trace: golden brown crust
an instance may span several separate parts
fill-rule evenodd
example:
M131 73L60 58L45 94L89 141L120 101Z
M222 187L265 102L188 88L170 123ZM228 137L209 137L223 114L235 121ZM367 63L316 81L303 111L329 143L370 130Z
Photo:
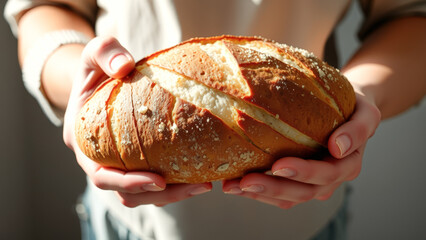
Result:
M149 65L157 66L174 71L187 77L196 80L209 86L213 86L222 91L232 91L232 89L226 89L226 86L221 83L223 79L223 72L221 72L216 63L203 51L197 45L187 44L177 48L173 48L166 52L157 56L149 61Z
M162 145L162 149L151 151L157 153L155 165L150 165L161 174L165 176L168 182L187 182L191 183L202 182L209 182L212 178L216 180L234 178L241 176L249 170L269 167L272 162L272 156L261 151L246 141L234 131L228 127L222 121L205 109L199 108L179 98L175 105L173 118L178 131L174 132L174 137L168 142Z
M304 145L296 143L280 134L273 129L272 129L266 124L261 122L238 110L237 120L238 124L243 130L245 134L255 145L269 153L274 156L274 159L291 156L294 157L299 157L303 158L312 156L317 153L320 149L314 149Z
M124 170L126 169L120 158L109 128L109 120L107 117L107 112L108 102L114 89L119 85L119 80L109 80L97 88L96 92L92 96L86 103L81 110L79 115L76 120L76 130L77 142L83 152L90 158L102 165Z
M122 81L120 89L117 88L117 92L114 101L114 106L111 112L112 116L108 117L115 123L110 125L115 127L112 131L116 138L116 144L121 158L127 170L148 170L149 168L143 153L139 140L134 114L132 99L132 88L130 82L136 76L132 75L126 78Z
M167 147L168 142L172 139L173 133L169 130L173 124L171 116L175 101L175 97L151 81L146 77L142 78L133 82L133 89L132 93L134 101L135 111L135 116L138 133L142 144L142 148L145 154L151 170L157 172L156 165L157 154Z
M169 48L166 48L162 50L160 50L140 60L136 63L136 65L140 65L147 61L147 59L152 59L171 50L175 48L178 48L184 45L186 45L194 43L199 43L204 44L213 43L219 41L224 41L222 40L237 42L259 41L265 42L271 42L271 40L266 39L259 37L238 36L228 35L220 35L222 36L204 37L197 37L189 39Z
M355 95L349 82L335 69L305 51L256 37L219 36L210 38L195 38L155 53L137 62L135 71L121 80L109 80L98 88L82 109L76 123L76 134L79 146L86 155L103 165L125 170L145 170L162 174L168 183L196 183L241 177L248 172L269 169L275 159L286 156L309 157L325 149L329 135L350 117L355 107Z
M325 62L320 60L314 55L304 50L290 47L287 47L283 50L292 55L293 55L293 59L302 63L305 67L311 71L315 77L315 79L323 88L326 92L332 96L346 120L350 117L354 109L355 94L351 85L343 75L336 69L329 65Z
M312 81L304 74L289 65L287 65L277 59L253 50L246 54L247 50L232 44L226 44L231 52L237 60L242 74L251 90L251 96L244 97L244 99L266 110L288 124L309 136L324 146L327 146L327 140L337 122L338 124L342 123L344 119L332 108L327 104L323 102L311 91Z
M264 168L270 165L272 157L248 143L216 117L206 110L197 107L180 99L175 99L173 95L154 83L147 76L133 82L133 98L139 100L135 102L135 109L143 109L135 112L138 131L151 170L164 176L169 183L182 182L194 183L240 176L249 169L259 168L259 162L265 164Z

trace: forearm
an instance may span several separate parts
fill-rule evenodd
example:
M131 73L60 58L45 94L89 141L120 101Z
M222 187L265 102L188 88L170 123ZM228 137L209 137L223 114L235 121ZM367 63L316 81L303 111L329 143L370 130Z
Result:
M393 116L404 111L421 100L426 93L426 68L424 64L426 61L426 30L426 18L403 18L389 23L374 32L368 38L360 49L343 69L343 72L353 84L357 88L361 90L369 98L376 103L381 112L383 119Z
M18 53L20 64L22 65L29 50L33 47L36 40L49 32L66 29L72 29L83 33L90 37L94 37L94 31L88 22L79 15L69 10L57 7L49 6L41 6L30 10L23 15L19 22ZM80 59L81 53L84 47L82 44L69 44L61 47L54 51L49 57L44 66L41 78L42 90L49 100L51 104L61 109L65 109L67 104L73 78Z

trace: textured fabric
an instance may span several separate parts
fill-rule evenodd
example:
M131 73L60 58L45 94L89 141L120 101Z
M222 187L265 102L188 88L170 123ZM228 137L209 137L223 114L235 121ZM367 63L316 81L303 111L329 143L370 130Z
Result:
M82 240L96 240L100 239L105 240L142 240L142 239L138 237L124 225L109 213L109 211L106 206L101 204L97 204L98 201L96 197L90 190L90 188L87 188L81 199L80 198L76 206L76 211L79 217L81 225L81 234ZM151 240L155 239L150 236L144 236L143 240Z
M324 45L338 22L344 15L350 2L349 0L308 0L304 1L282 0L218 0L214 1L186 0L137 0L115 1L106 0L90 1L81 0L75 1L9 0L6 7L5 14L13 30L17 35L16 22L25 10L40 4L59 4L70 8L93 22L97 36L115 36L134 56L136 60L157 50L171 46L191 37L231 34L238 35L258 35L309 50L318 56L323 57ZM89 182L88 187L96 200L96 206L104 209L103 216L107 219L110 215L132 233L141 238L166 240L183 239L290 239L294 240L311 238L323 229L338 211L343 202L344 186L337 190L329 201L311 201L288 210L283 210L251 200L223 194L220 188L220 184L216 183L213 192L160 208L150 205L130 209L123 206L118 200L113 192L99 190ZM389 0L361 1L366 18L363 27L365 34L376 28L382 23L399 16L418 15L426 14L425 1L401 0Z
M91 188L87 188L83 196L79 201L77 205L77 212L80 219L82 232L82 240L95 240L99 239L110 240L151 240L155 239L155 235L146 235L142 237L138 237L118 219L113 216L105 206L101 204L97 204L98 201ZM310 240L342 240L346 239L347 211L347 201L348 197L345 197L345 200L341 207L336 214L320 232ZM279 236L272 238L259 238L262 239L278 239ZM233 238L236 239L243 239L241 238Z
M365 16L365 19L359 33L360 38L363 39L370 33L385 23L400 17L413 16L421 16L426 17L426 0L359 0L363 11Z
M78 13L88 20L93 23L96 21L97 9L96 0L8 0L5 7L4 14L6 19L9 23L11 27L12 31L16 36L18 35L17 22L22 15L26 11L32 8L42 5L51 5L64 7L72 10Z
M323 229L314 237L310 240L346 240L348 236L348 220L349 222L348 215L348 201L349 197L346 193L342 206L337 213ZM345 191L348 192L350 191Z
M105 211L99 211L92 217L95 224L94 233L100 236L106 232L105 227L109 220L103 217L108 214L134 234L142 239L173 240L182 240L201 239L205 240L228 239L240 239L251 240L266 239L270 240L279 239L305 240L317 235L323 229L338 212L344 198L345 186L338 189L329 201L312 201L288 210L283 210L245 198L223 194L220 189L220 183L214 183L214 188L212 192L163 207L158 207L151 205L145 205L130 209L120 204L115 194L111 192L99 190L90 181L87 192L92 205L97 209L101 208ZM341 228L333 230L333 234L338 234ZM115 230L111 227L108 231Z
M50 105L43 93L41 83L41 77L44 64L51 54L58 48L67 44L87 44L90 39L83 33L72 30L61 30L47 33L37 41L29 51L26 57L22 68L24 85L33 96L37 99L45 114L55 126L60 126L63 121L63 116L62 111L59 110Z
M95 26L96 34L100 36L115 36L133 55L137 60L157 50L171 46L191 37L209 36L226 34L241 35L253 35L262 36L273 40L309 50L318 56L323 57L324 46L329 36L338 22L344 15L351 0L325 0L321 1L311 0L303 1L281 0L222 0L210 1L188 0L129 0L123 1L97 0L9 0L6 5L4 14L14 34L18 36L17 22L25 11L34 7L44 4L61 6L71 9L90 21ZM361 39L382 24L398 17L407 16L426 16L426 0L358 0L361 4L365 17L360 33ZM63 114L58 112L54 115L48 115L53 122L60 122ZM41 106L45 112L55 112L48 103ZM31 88L29 92L40 91ZM45 98L43 94L36 95ZM46 100L37 100L41 102L46 102Z

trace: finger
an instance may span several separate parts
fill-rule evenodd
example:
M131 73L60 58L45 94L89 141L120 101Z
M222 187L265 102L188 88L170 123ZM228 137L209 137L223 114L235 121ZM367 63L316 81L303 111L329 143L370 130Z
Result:
M84 77L80 79L84 80L80 84L80 95L89 95L94 90L97 85L108 77L120 78L130 73L134 69L135 61L131 55L115 38L109 37L104 38L98 37L90 41L86 46L82 54L82 63L81 70Z
M252 182L240 183L240 179L236 179L223 181L223 192L227 194L232 194L256 200L261 202L279 207L285 209L291 208L299 204L313 199L326 200L332 196L334 192L341 184L339 183L327 186L320 186L304 188L299 188L296 186L288 188L286 192L279 189L286 188L292 183L288 180L286 184L280 180L277 184L262 180L260 178ZM307 191L304 198L295 197L290 195L294 194L293 190L297 190L299 196L301 191ZM261 174L256 177L272 177L270 176L262 176ZM292 199L294 200L287 200Z
M272 205L278 207L282 209L289 209L297 205L298 203L286 200L285 200L274 198L269 197L264 195L253 193L245 192L245 193L238 195L240 196L251 199L267 204Z
M319 192L315 198L315 199L324 201L330 199L332 195L333 195L337 188L341 186L341 184L340 183L336 183L336 184L326 187L328 188L321 189L323 190Z
M98 188L105 190L111 190L134 194L144 192L150 191L155 192L164 190L166 186L164 179L160 176L156 174L149 172L124 172L119 170L108 168L100 167L93 175L92 173L91 179Z
M253 173L245 176L241 179L240 186L241 190L246 193L254 193L265 196L265 197L293 202L305 202L311 200L317 196L318 190L318 186L303 183L283 178L280 178L258 173Z
M226 180L222 181L222 191L227 194L231 194L238 195L242 194L243 192L240 187L240 180L242 179L234 179L230 180Z
M226 180L222 182L222 188L223 192L227 194L238 195L243 197L252 199L271 205L279 207L284 209L288 209L296 205L296 203L289 201L268 197L260 194L249 192L241 190L240 185L240 180L242 179L234 179L232 180Z
M329 139L328 144L329 151L331 155L337 158L342 158L349 155L354 151L362 146L374 133L381 120L381 116L380 112L376 106L372 104L364 97L358 94L357 97L357 103L355 111L353 115L350 120L335 130Z
M111 190L129 193L139 193L149 191L161 191L165 189L166 185L164 178L159 175L149 172L126 172L115 169L105 168L90 159L82 153L80 149L75 149L77 161L83 170L97 187L104 190Z
M331 196L334 191L342 184L340 183L324 186L319 186L310 184L306 184L286 179L269 176L262 174L249 174L241 180L240 186L243 193L238 195L244 195L250 197L255 197L255 199L261 199L260 196L265 197L262 199L275 199L283 205L281 207L290 205L290 207L295 204L309 201L318 198ZM251 195L246 193L252 193L257 195Z
M81 64L77 76L74 80L67 109L64 120L64 141L68 147L72 148L74 144L73 137L73 128L75 116L86 100L93 92L98 85L109 77L121 77L129 73L134 67L135 63L133 58L129 52L114 38L104 38L98 37L91 40L86 46L83 51Z
M153 204L160 206L179 201L198 195L211 191L212 187L212 183L204 183L202 184L176 184L168 185L164 191L156 192L149 192L134 194L129 193L117 192L117 193L122 204L128 207L135 207L140 205Z
M310 184L321 185L326 185L334 183L338 180L340 172L334 162L323 161L313 160L308 160L297 158L292 157L288 157L277 160L273 165L271 169L273 175L275 176L284 177L292 180Z
M329 185L345 181L352 180L353 176L357 176L361 170L362 162L362 152L358 150L345 158L337 159L329 156L320 161L316 160L308 160L291 157L283 158L276 161L271 168L272 174L275 176L284 177L292 180L315 185Z
M134 60L132 56L115 38L111 37L96 37L88 43L83 52L82 56L84 68L87 72L91 72L93 70L101 70L107 75L111 77L118 78L122 77L126 75L133 69L135 64Z

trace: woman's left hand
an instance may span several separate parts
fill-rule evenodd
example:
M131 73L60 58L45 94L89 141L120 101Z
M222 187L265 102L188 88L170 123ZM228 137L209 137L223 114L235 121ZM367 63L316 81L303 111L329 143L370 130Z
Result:
M320 160L314 160L291 157L287 157L279 159L273 164L270 174L256 173L250 173L240 179L228 180L223 182L223 192L233 194L253 199L282 208L287 209L299 204L313 199L326 200L331 197L334 191L344 182L353 180L358 176L361 170L362 159L367 140L373 135L381 119L380 112L373 102L362 94L357 94L357 105L354 113L350 120L335 130L330 137L328 142L329 154Z

